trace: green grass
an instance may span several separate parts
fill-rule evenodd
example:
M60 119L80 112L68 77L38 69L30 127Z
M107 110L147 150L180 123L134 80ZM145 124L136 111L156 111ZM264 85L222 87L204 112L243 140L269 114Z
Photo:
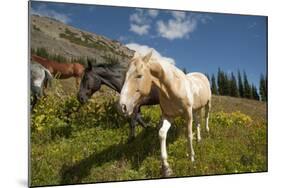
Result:
M37 105L32 115L31 134L31 186L43 185L83 183L155 178L161 178L160 148L157 125L160 118L160 110L158 106L142 108L142 113L145 121L151 125L144 129L138 126L136 139L128 143L129 128L128 121L117 113L115 106L117 97L105 91L98 93L85 105L79 109L79 104L75 98L75 90L69 94L63 91L65 86L64 82L54 83L55 87L48 91L48 96L42 99ZM204 126L202 126L202 141L198 143L194 139L194 147L196 155L195 162L191 163L190 159L186 156L187 150L187 140L185 136L186 131L182 119L178 118L169 131L167 141L168 160L173 171L173 176L193 176L232 173L255 172L267 171L267 139L266 104L261 102L227 97L213 96L213 108L210 118L210 134L206 133Z

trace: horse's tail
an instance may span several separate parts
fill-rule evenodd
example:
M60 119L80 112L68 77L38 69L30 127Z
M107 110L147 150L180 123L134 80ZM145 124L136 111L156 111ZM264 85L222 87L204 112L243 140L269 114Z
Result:
M48 69L44 69L45 73L45 79L44 80L46 88L49 86L50 88L52 85L52 81L53 77L49 70Z

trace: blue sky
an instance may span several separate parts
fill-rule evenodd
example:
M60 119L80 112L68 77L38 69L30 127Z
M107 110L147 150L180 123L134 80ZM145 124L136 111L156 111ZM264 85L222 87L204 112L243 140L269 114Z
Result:
M124 44L131 44L131 46L142 49L154 48L161 56L170 58L179 68L185 67L189 72L196 71L211 74L216 74L219 67L226 72L232 72L237 73L238 69L246 71L248 76L248 80L258 86L260 75L266 73L266 60L267 56L266 52L267 42L266 34L267 24L267 18L262 16L245 16L239 15L173 11L129 8L102 6L38 2L33 1L31 4L31 13L55 18L65 23L81 29L103 35L111 39L119 40Z

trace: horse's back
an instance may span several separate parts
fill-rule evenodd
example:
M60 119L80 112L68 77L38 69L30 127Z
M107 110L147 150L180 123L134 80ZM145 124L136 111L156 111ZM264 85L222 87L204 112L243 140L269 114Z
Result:
M74 73L76 77L82 77L82 76L84 72L84 66L78 63L73 63L74 69Z
M77 77L81 77L83 73L84 69L84 68L81 64L77 63L61 63L44 58L36 55L32 55L32 60L33 60L41 64L42 65L52 73L53 75L63 79L66 78L73 77L71 76Z
M45 68L40 64L32 62L30 65L31 77L32 80L40 79L44 78L44 72Z
M194 72L186 75L186 78L188 82L188 84L193 95L193 108L196 109L205 106L211 99L211 91L210 84L208 79L204 74L196 72Z

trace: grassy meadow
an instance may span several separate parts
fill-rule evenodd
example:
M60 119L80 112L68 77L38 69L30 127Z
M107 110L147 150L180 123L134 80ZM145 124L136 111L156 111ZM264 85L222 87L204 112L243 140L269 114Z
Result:
M142 107L142 115L145 121L149 123L147 129L137 125L137 135L134 141L128 142L129 128L128 120L121 116L116 109L116 103L118 96L112 91L103 87L101 91L97 93L82 107L76 99L76 89L70 86L75 80L69 79L61 81L54 80L53 87L47 90L47 96L39 101L31 115L30 139L31 147L30 153L31 177L31 186L100 182L109 181L118 181L140 179L161 178L160 146L157 127L160 119L160 110L158 106ZM194 138L195 162L191 163L190 159L186 156L187 146L186 129L181 118L177 118L168 132L167 143L168 160L173 171L173 176L193 176L250 172L260 172L267 171L267 120L266 103L251 100L219 96L212 96L212 108L210 116L210 134L206 132L204 122L202 122L202 142L196 142L196 134Z

